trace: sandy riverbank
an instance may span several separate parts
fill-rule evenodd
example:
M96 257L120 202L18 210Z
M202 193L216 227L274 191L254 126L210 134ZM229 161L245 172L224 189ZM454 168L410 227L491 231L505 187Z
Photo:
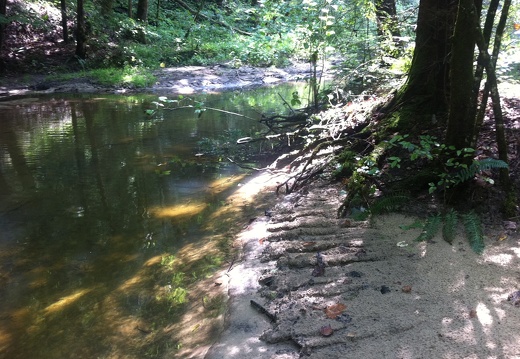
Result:
M475 255L461 235L451 247L439 237L428 243L416 243L418 229L402 230L402 225L411 225L417 218L395 214L377 218L372 222L346 222L336 218L336 210L342 198L340 188L332 184L318 182L300 192L274 199L271 217L259 217L238 239L244 249L244 259L227 274L230 299L225 331L206 355L205 359L253 358L257 359L322 358L487 358L520 359L520 333L518 329L520 309L507 297L520 289L520 237L518 233L487 229L487 248L482 256ZM319 251L326 266L323 275L315 276L316 256ZM276 315L275 321L250 305L251 299L260 304L272 315ZM268 177L258 177L255 181L268 183Z

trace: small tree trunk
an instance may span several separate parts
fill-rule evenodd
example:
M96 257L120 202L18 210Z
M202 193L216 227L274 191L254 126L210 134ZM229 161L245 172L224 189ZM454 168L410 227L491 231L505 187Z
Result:
M398 28L397 15L395 0L375 0L376 17L377 21L378 35L381 36L389 33L393 36L401 36Z
M62 19L61 18L62 26L62 32L64 43L68 43L68 28L67 24L68 20L67 17L66 4L66 0L60 0L61 15Z
M76 49L75 54L78 58L82 59L86 59L86 29L84 11L84 0L77 0L77 17L76 40Z
M493 111L495 119L496 135L497 144L499 155L499 159L507 163L508 163L507 138L506 139L505 129L499 94L497 85L497 81L495 69L496 57L492 61L488 53L486 42L479 25L477 24L477 42L481 56L485 65L487 77L488 78L487 82L490 88L493 104ZM502 11L501 19L497 28L496 33L495 46L498 46L497 53L498 54L501 39L507 18L511 0L505 0ZM501 169L500 174L501 183L509 190L511 186L508 168Z
M501 16L496 28L495 34L495 38L493 50L491 57L493 68L496 67L496 63L499 53L503 34L506 24L511 3L511 0L505 0L505 1L502 7L502 11ZM482 99L479 110L478 109L477 122L478 126L482 125L485 114L486 107L490 90L490 84L488 80L485 84L483 92ZM486 35L486 27L484 30L484 38ZM489 40L486 41L489 43Z
M471 108L473 109L473 117L477 117L476 124L476 131L478 132L482 122L478 118L477 114L479 106L479 95L482 78L485 65L481 54L479 53L477 64L474 77L475 77L473 88L473 96L471 104ZM496 13L500 0L491 0L487 11L485 23L483 31L484 41L485 39L486 50L489 45L494 23ZM485 109L487 102L487 97L484 93L485 100L481 104ZM474 137L477 138L477 132Z
M140 0L138 1L136 17L138 21L140 21L146 23L148 19L148 0Z
M4 40L5 30L6 24L2 23L0 25L0 52L2 51L4 44ZM6 14L7 8L6 10L7 4L7 0L0 0L0 15L1 15L5 16Z
M132 0L128 0L128 17L131 18L132 18L133 14L133 10L132 8L133 2Z

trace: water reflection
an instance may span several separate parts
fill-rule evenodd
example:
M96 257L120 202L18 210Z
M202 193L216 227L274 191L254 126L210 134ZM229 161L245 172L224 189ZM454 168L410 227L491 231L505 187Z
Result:
M222 264L222 258L215 254L220 240L207 241L206 233L217 234L226 223L207 224L215 210L227 205L226 194L233 190L245 174L237 167L196 157L197 142L206 137L216 136L226 130L238 130L247 135L259 131L258 122L219 113L198 117L189 109L162 113L158 121L153 121L145 114L155 96L77 96L26 98L0 104L0 320L0 358L134 358L157 357L176 344L168 341L161 329L174 322L178 313L171 307L186 300L185 286ZM268 92L264 88L252 94L229 93L224 96L205 96L204 101L214 107L259 117L259 108L270 102L279 103L277 92L285 91L288 99L293 88ZM159 273L159 268L168 268L176 273L165 280ZM181 272L176 266L181 259L184 266Z

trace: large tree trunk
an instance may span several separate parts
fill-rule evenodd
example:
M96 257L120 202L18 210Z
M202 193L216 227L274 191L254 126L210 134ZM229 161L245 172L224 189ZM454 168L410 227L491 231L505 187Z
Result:
M86 28L84 12L84 0L77 0L77 22L76 27L77 25L76 32L76 49L75 54L78 58L82 59L86 59Z
M415 125L422 127L431 127L432 122L441 121L446 118L449 86L449 57L451 49L450 38L452 34L456 10L456 4L451 0L423 0L420 2L416 32L416 45L407 81L400 90L394 100L394 111L396 107L400 113L398 127L410 129Z
M449 114L445 142L447 145L451 145L458 149L469 147L473 147L476 126L475 109L473 108L474 88L473 66L476 40L476 29L475 19L480 18L476 13L475 3L482 0L460 0L458 8L456 21L452 43L450 77L449 108Z

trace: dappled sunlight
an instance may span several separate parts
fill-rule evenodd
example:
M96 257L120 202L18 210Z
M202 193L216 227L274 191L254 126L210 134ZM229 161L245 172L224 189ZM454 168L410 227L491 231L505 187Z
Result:
M119 286L117 290L122 291L128 291L142 283L142 282L147 279L143 276L143 274L139 272L139 273L130 278L125 281Z
M10 333L4 329L0 328L0 352L4 351L11 343L13 339L11 333Z
M246 174L240 174L238 175L228 176L219 178L212 181L208 186L209 192L214 195L221 193L227 190L233 186L235 186L247 176Z
M218 249L216 248L217 244L216 241L207 240L205 241L201 241L197 243L190 243L184 246L177 251L176 257L182 265L187 265L191 263L201 259L206 256L214 252Z
M149 258L144 264L144 266L150 267L153 266L160 264L162 259L163 255L156 255L156 256Z
M478 320L483 327L489 327L493 324L493 320L490 309L483 303L481 302L477 304L476 309L476 316Z
M491 255L487 257L487 260L491 262L499 265L506 266L510 264L514 259L514 255L504 253L500 253L495 255Z
M188 204L181 204L165 207L155 207L150 209L150 212L157 218L170 218L189 217L194 216L202 212L209 206L205 203L190 203Z
M50 305L45 308L44 310L47 315L52 314L56 312L61 311L72 305L77 301L92 291L92 289L80 289L71 294L68 295L61 298L57 301Z
M182 343L181 349L177 352L173 354L175 358L184 358L194 354L194 347L202 358L211 344L218 338L218 333L222 330L224 323L224 318L227 308L227 299L222 293L227 287L224 271L220 271L211 278L207 278L189 286L190 298L189 310L185 312L180 320L169 325L164 331L172 335L172 341ZM217 276L219 285L214 284Z

